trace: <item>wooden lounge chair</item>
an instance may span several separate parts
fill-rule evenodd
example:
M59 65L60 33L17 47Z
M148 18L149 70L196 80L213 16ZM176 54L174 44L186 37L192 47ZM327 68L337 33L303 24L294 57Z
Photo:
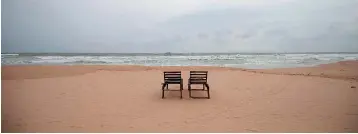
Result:
M181 96L180 97L182 98L183 82L181 75L181 72L179 71L166 71L168 72L164 72L164 82L162 84L162 98L164 98L164 91L180 91ZM170 84L179 84L180 86L180 90L170 90L168 89L169 85ZM165 88L166 86L166 90Z
M205 91L205 88L206 86L207 96L206 98L210 99L209 86L208 82L207 84L207 79L208 71L190 71L190 78L188 80L188 84L189 96L192 98L202 98L200 97L192 97L191 95L191 91L194 90L200 90ZM203 86L203 88L201 89L192 89L191 86L193 84L202 84Z

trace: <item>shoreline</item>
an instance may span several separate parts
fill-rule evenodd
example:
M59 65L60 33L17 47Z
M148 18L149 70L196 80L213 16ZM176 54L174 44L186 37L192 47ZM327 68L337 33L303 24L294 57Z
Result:
M246 72L263 74L280 75L298 76L313 77L329 78L334 79L349 80L358 81L358 71L355 71L356 66L358 69L358 60L352 60L348 61L342 61L334 63L322 64L310 67L281 68L259 69L252 69L229 67L207 66L155 66L133 65L7 65L1 66L2 70L2 80L15 79L10 77L12 73L6 72L9 70L12 72L21 70L23 69L28 70L32 70L40 67L46 69L51 69L51 71L44 74L50 74L53 70L64 69L74 70L78 71L77 75L96 72L97 71L145 71L149 70L164 71L178 71L203 70L208 70L206 71L215 70L221 70L242 71ZM350 71L351 74L339 75L345 71ZM80 72L81 68L87 68L81 71ZM40 78L42 77L34 77L33 79ZM46 78L52 78L50 77L43 77ZM343 67L339 67L340 64ZM32 79L31 76L29 79ZM338 69L343 68L345 69Z

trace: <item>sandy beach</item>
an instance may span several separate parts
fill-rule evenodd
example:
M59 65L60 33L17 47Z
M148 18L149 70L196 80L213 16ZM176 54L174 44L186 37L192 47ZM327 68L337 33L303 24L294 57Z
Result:
M69 66L2 66L2 119L1 124L2 132L358 132L358 61L346 61L337 63L302 68L270 69L261 70L212 67L156 67L134 66L87 66L83 65ZM186 87L189 70L205 70L209 71L208 81L210 85L211 99L192 99L188 97L188 91ZM180 70L183 74L184 83L183 100L178 92L167 92L165 100L161 98L161 83L163 79L163 71L175 71ZM195 96L204 96L206 92L195 92ZM170 86L171 89L179 88L179 86Z

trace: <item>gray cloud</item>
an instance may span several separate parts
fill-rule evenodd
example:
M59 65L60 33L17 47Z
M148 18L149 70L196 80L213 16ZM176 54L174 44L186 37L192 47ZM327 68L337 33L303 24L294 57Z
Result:
M316 51L358 51L358 0L280 0L228 1L194 0L189 1L175 0L169 2L165 0L147 1L142 0L130 1L106 0L2 0L2 52L165 52L169 51L175 52L277 52Z

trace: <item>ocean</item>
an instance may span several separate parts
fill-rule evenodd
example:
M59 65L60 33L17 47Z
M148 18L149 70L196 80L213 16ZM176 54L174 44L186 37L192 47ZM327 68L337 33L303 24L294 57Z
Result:
M128 53L124 54L116 53L37 53L1 54L1 64L4 65L133 65L156 66L209 66L230 67L245 68L258 69L277 68L300 67L304 67L313 66L321 64L332 63L340 61L353 60L358 60L358 53L192 53L188 54L178 53L167 54L151 53Z

